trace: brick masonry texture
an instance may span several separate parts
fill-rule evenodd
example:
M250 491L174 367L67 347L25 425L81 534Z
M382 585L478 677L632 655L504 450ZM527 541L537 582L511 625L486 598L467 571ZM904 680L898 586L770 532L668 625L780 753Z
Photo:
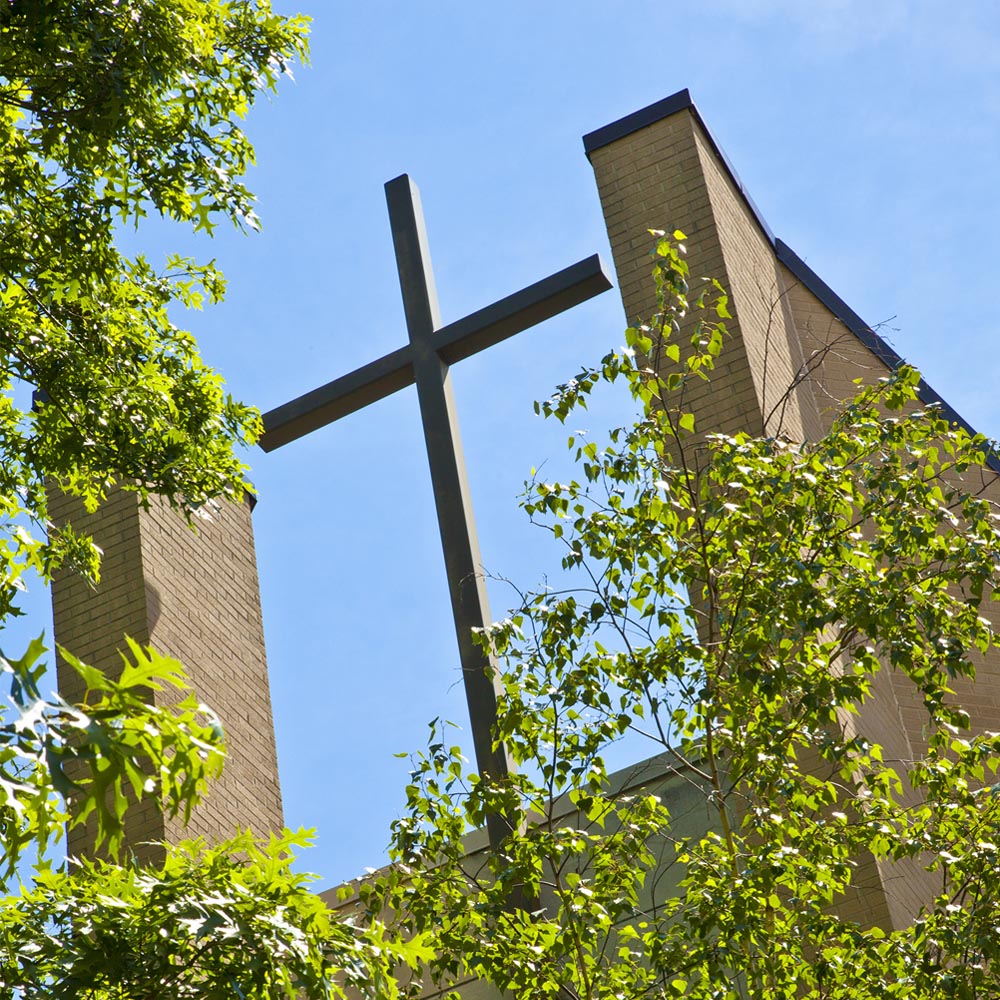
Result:
M101 582L95 590L72 574L60 574L52 585L56 641L84 660L112 673L120 669L124 634L184 663L198 699L218 712L227 735L227 758L224 772L184 829L180 818L167 819L149 802L130 810L126 830L127 845L140 859L157 860L163 852L155 843L199 836L215 843L248 826L261 835L282 827L282 811L250 509L250 504L215 503L193 529L163 502L154 499L145 511L134 494L117 490L93 516L85 513L77 500L50 490L51 515L56 524L71 520L75 526L92 534L104 553ZM70 701L82 694L76 673L60 662L57 674L61 693ZM71 855L91 853L94 831L80 827L69 834L68 850ZM176 695L166 691L155 696L161 705Z
M715 276L729 292L733 320L726 322L730 336L710 383L699 386L686 398L700 431L786 433L793 441L818 437L829 427L842 402L857 393L856 379L871 382L887 374L886 365L776 258L773 246L692 108L685 108L590 152L627 318L631 324L651 316L655 309L648 228L685 232L691 277ZM871 857L860 859L853 895L840 906L845 916L888 927L906 925L934 891L935 879L918 864L877 865ZM885 746L885 756L905 763L923 748L925 711L908 681L887 671L877 677L874 693L853 725ZM956 684L957 697L970 713L974 730L1000 730L1000 657L994 652L980 664L976 681ZM995 475L969 485L1000 501ZM795 378L808 367L810 378Z

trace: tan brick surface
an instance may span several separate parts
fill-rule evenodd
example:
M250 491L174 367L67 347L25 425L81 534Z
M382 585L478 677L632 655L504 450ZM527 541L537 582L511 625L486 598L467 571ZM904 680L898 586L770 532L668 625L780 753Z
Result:
M797 441L822 435L842 403L857 393L856 379L871 382L887 374L886 365L777 259L771 243L692 109L683 109L590 152L628 321L649 317L656 307L651 272L649 227L686 232L691 277L714 276L729 290L733 320L727 323L731 337L710 384L700 387L686 399L701 431L784 433ZM934 891L934 879L917 864L878 865L871 858L859 860L855 893L842 905L845 915L886 926L903 926ZM900 761L901 771L925 743L925 711L906 680L886 671L877 678L873 695L855 723L862 732L884 745L886 757ZM974 730L1000 730L1000 656L992 655L980 666L976 684L957 684L957 698L970 710ZM987 494L1000 501L995 480Z
M262 834L282 826L282 810L249 504L215 504L193 532L180 516L159 500L143 511L133 493L115 492L95 515L86 515L75 500L54 493L50 499L54 522L70 521L92 534L104 553L101 582L95 590L71 574L61 574L52 585L56 641L86 661L112 672L120 669L124 634L184 663L197 696L219 714L227 735L227 760L224 773L184 830L179 819L167 820L148 802L129 812L127 842L140 857L155 858L161 853L147 841L176 841L186 836L201 836L214 843L247 826ZM58 670L60 690L70 701L80 692L75 673L61 663ZM68 847L71 855L89 852L93 831L79 829L71 832ZM173 696L166 692L156 696L161 701Z

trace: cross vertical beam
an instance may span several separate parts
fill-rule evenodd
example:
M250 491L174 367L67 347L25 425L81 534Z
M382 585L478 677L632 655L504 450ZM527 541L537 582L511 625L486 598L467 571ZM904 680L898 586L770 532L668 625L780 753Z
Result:
M411 350L413 368L443 550L478 770L496 780L509 774L509 762L503 746L494 747L493 733L497 716L494 663L474 641L473 630L485 628L492 622L485 585L448 364L436 352L432 337L441 325L419 193L409 177L404 175L386 183L386 197ZM495 847L508 831L490 827L490 841ZM497 823L501 818L490 816L488 822Z
M416 384L449 585L478 772L497 780L510 773L505 749L493 746L497 709L494 665L473 640L473 629L488 627L491 622L448 367L613 287L599 256L592 256L446 326L441 324L419 194L409 177L403 175L385 184L388 209L410 344L264 414L261 447L268 452L412 384ZM491 848L498 849L510 830L502 815L490 815L487 820Z

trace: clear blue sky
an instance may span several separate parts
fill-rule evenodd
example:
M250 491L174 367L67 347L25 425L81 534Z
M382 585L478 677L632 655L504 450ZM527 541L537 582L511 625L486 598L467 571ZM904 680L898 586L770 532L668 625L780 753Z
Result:
M259 164L252 177L265 230L249 240L220 232L212 245L175 240L217 260L230 279L227 303L188 321L236 394L266 410L406 343L383 193L384 181L407 171L421 187L442 312L446 323L598 250L611 263L593 179L580 136L686 86L772 228L871 324L893 316L887 338L959 412L988 435L1000 435L995 292L1000 233L1000 8L991 0L967 0L948 9L920 0L703 0L685 5L643 0L416 4L304 0L296 7L313 18L313 61L250 118ZM272 454L249 455L259 493L255 527L287 823L317 827L319 844L305 863L333 882L383 862L389 822L401 805L407 765L392 756L424 745L429 719L440 715L465 724L465 709L415 394L412 388ZM530 588L557 565L558 553L517 509L516 498L533 465L552 478L565 470L565 430L534 417L531 402L621 341L624 318L616 290L454 368L454 380L484 560L488 570ZM627 416L612 398L590 416L594 431ZM514 601L499 583L490 590L495 615Z

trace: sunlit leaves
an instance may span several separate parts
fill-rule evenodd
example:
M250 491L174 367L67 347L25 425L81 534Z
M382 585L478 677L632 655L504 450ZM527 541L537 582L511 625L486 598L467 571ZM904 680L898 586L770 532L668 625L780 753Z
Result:
M305 21L275 15L266 2L116 0L112 2L12 3L0 11L0 332L3 361L0 427L0 532L11 541L0 552L0 614L10 612L22 565L38 562L45 573L59 562L88 563L82 547L46 540L45 479L96 505L112 485L159 493L190 511L216 495L242 496L244 468L233 446L253 441L260 429L258 416L226 395L220 378L202 363L191 338L170 319L174 302L193 307L220 299L225 284L215 267L172 255L162 268L120 253L116 227L154 211L207 230L220 218L254 229L253 198L242 179L254 153L239 124L258 95L274 89L280 75L305 56ZM34 408L24 410L12 403L16 379L37 388ZM14 524L32 536L14 536Z
M692 285L678 241L656 232L654 279L661 299L657 314L626 332L626 348L568 381L538 410L565 422L605 383L625 383L637 405L638 418L599 443L574 433L569 442L581 472L576 480L529 483L523 509L562 548L565 579L532 595L481 638L503 663L498 736L521 769L500 787L467 772L458 752L435 734L430 752L415 761L406 814L395 827L396 868L369 889L371 904L396 909L405 928L432 935L438 949L425 974L444 985L479 976L517 996L760 998L986 997L1000 992L996 887L1000 882L1000 736L973 732L955 692L996 643L985 605L994 597L1000 542L997 518L984 494L990 446L918 402L919 375L906 366L861 391L816 441L712 433L691 412L686 389L709 377L724 346L728 304L722 288L710 281ZM880 886L876 863L890 884L930 866L936 880L921 882L923 906L912 926L879 926L855 904ZM871 726L871 700L890 686L918 713L922 740L899 759L887 747L893 734ZM602 757L623 736L659 755L641 779L610 779ZM511 819L512 833L500 857L468 856L473 830L490 810Z
M59 568L99 579L99 552L90 539L47 518L46 485L75 493L93 510L114 486L161 495L189 514L213 496L244 497L244 470L235 448L256 439L259 415L228 397L220 377L201 361L192 338L171 320L177 304L194 307L221 299L225 282L216 267L171 254L162 268L121 252L116 241L121 222L136 222L151 209L203 229L216 217L252 225L252 198L242 179L253 152L238 123L259 94L274 89L278 76L305 53L305 21L275 15L266 0L239 3L135 0L4 4L0 14L0 481L0 621L17 612L17 597L29 570L47 580ZM72 707L35 700L29 726L23 704L13 722L2 717L21 786L34 788L36 812L20 810L9 784L4 819L7 868L33 838L44 846L58 821L46 788L96 811L101 837L113 844L120 834L121 789L152 782L152 792L171 808L185 808L220 763L202 711L188 700L160 716L142 704L145 681L130 681L139 665L177 685L176 668L133 645L131 664L115 682L78 663L92 681L93 704ZM6 660L14 698L42 668L34 645L21 660ZM26 396L22 382L36 390L28 408L14 402ZM180 751L205 736L194 758ZM156 760L152 778L141 769Z
M189 695L164 708L147 704L150 692L169 687L182 690L186 685L178 664L130 641L130 657L117 681L64 653L86 683L86 699L71 705L41 691L45 671L44 646L36 639L20 659L0 659L0 668L10 707L0 726L0 824L3 830L2 879L10 879L26 850L42 854L51 842L60 839L63 823L79 824L91 817L97 845L115 852L120 847L126 803L145 796L172 814L186 813L204 792L207 781L222 770L222 731L212 713Z
M214 497L242 500L247 485L238 451L261 431L258 413L228 396L221 378L202 362L191 336L177 325L178 309L219 302L226 286L216 266L171 253L163 262L121 252L118 235L154 213L208 234L221 221L249 231L259 226L245 176L254 152L241 124L253 103L306 55L306 19L275 14L268 0L17 0L0 5L0 515L0 622L17 612L17 596L31 570L46 580L59 568L99 579L100 550L71 526L48 523L46 486L72 492L92 511L116 487L160 495L189 516ZM38 871L35 886L0 903L0 993L22 997L260 997L329 996L354 983L379 996L394 996L393 967L427 957L421 938L404 945L374 920L361 929L336 922L290 867L290 851L303 840L289 835L263 846L246 836L207 852L198 844L167 852L163 869L141 871L127 863L77 861L68 872ZM222 765L222 730L213 714L188 691L180 665L125 639L126 661L113 678L62 651L87 688L79 703L68 704L43 689L42 642L0 661L0 839L0 870L9 888L32 852L44 853L67 824L89 823L97 847L114 856L121 843L125 810L135 801L186 818Z
M292 872L295 849L308 846L309 835L287 833L258 843L248 831L214 847L198 841L165 847L161 866L140 866L129 852L120 853L125 810L137 801L186 817L223 765L223 732L215 716L189 694L180 664L130 642L120 675L115 679L63 652L86 686L84 698L71 705L41 692L44 650L39 639L19 661L0 660L11 707L0 730L0 824L5 895L0 894L0 989L21 997L114 1000L164 995L193 998L243 996L246 1000L346 995L396 996L399 967L425 962L431 955L426 939L390 933L378 919L350 920L334 915L310 887L313 877ZM42 861L30 884L18 886L18 864L60 838L64 822L73 825L88 822L108 860L76 858L57 871ZM162 707L147 704L151 694L173 689L175 695Z
M162 866L141 868L85 860L71 873L49 871L40 874L33 887L3 901L0 911L4 947L0 952L0 982L27 1000L75 1000L83 996L112 1000L166 996L201 1000L238 996L247 1000L307 997L341 997L347 987L360 987L363 994L391 997L396 993L393 972L396 962L419 961L427 952L419 938L404 943L384 934L381 925L355 926L336 917L310 888L312 878L290 870L295 849L309 845L309 835L299 832L259 842L246 833L211 849L201 842L183 843L170 852Z

